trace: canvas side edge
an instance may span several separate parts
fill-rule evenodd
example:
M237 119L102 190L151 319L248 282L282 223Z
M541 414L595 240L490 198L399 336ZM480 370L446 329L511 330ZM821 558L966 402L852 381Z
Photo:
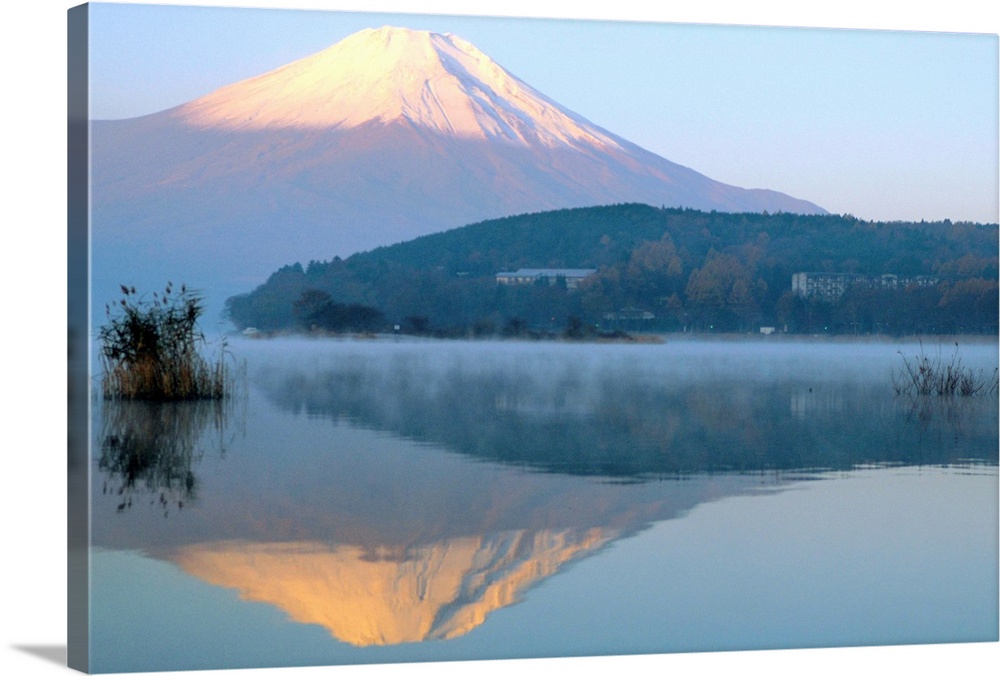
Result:
M91 381L89 307L90 300L89 145L89 7L85 4L67 10L67 235L68 239L67 270L68 424L67 485L67 661L69 668L89 673L89 554L90 532L89 503L90 385Z

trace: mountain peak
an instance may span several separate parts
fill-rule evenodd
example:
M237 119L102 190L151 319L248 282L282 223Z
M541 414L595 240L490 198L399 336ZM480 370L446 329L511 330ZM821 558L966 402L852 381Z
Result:
M229 85L179 107L129 120L95 121L92 130L93 221L100 225L106 272L149 259L135 252L164 251L155 268L176 279L178 264L191 265L189 279L225 279L230 295L290 261L349 254L488 219L555 209L632 202L725 211L822 213L817 205L767 190L748 190L726 185L646 150L596 126L530 87L468 42L452 35L383 26L359 32L321 51L260 76Z
M463 138L487 139L526 145L539 142L547 147L584 144L615 148L619 143L613 137L547 98L511 74L470 43L454 35L386 26L360 31L322 51L265 74L223 88L171 111L173 116L194 127L245 130L286 128L349 129L373 122L384 124L402 122L437 133Z

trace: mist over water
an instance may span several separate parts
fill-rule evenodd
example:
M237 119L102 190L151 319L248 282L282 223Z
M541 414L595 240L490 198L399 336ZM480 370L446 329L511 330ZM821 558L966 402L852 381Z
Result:
M932 342L850 339L831 340L804 338L681 338L669 336L661 343L623 344L546 341L455 341L391 337L371 340L290 338L267 340L242 340L234 343L263 370L308 365L319 367L342 364L345 359L356 365L365 361L378 370L390 371L403 367L422 370L429 379L460 371L479 374L513 369L541 383L552 383L569 374L583 386L615 373L641 381L714 383L720 381L759 380L764 378L821 382L869 381L875 384L891 384L882 376L890 374L900 352L909 356L920 353L951 355L956 342L945 339ZM972 337L961 339L959 350L965 363L976 368L992 369L997 363L997 341Z
M996 636L997 397L896 397L891 372L902 356L920 354L920 343L771 339L678 340L649 344L419 340L384 336L373 339L232 339L229 350L248 367L244 393L225 403L96 402L92 460L93 669L115 671L305 665L983 640ZM963 365L990 373L997 363L996 344L984 341L959 347Z
M827 343L777 340L671 340L663 344L621 345L511 342L359 341L322 342L290 340L247 346L256 366L251 375L267 398L282 410L345 421L484 458L556 471L633 476L705 471L844 468L871 463L946 463L962 459L996 460L996 405L988 398L934 402L893 395L893 370L926 347L878 342ZM963 365L989 375L996 364L995 348L986 342L960 348Z

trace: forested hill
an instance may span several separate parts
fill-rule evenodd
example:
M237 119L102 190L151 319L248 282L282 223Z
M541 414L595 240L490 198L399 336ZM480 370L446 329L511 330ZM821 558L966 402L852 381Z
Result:
M272 330L329 324L321 319L323 302L339 310L342 318L367 307L365 325L344 328L382 328L373 324L416 324L422 329L486 332L511 325L558 329L573 317L590 326L620 315L623 308L645 311L644 328L663 330L754 330L758 325L787 326L789 331L996 332L998 225L940 222L869 222L849 216L704 212L626 204L523 215L488 221L331 261L285 266L253 292L227 300L228 313L235 326ZM836 301L798 298L791 292L792 275L801 271L936 277L934 287L887 290L853 288ZM521 268L592 268L599 271L574 290L558 284L514 287L497 286L495 273Z

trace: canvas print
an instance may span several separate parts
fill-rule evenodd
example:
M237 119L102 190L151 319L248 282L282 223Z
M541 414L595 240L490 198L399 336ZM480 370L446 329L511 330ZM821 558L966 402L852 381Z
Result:
M998 641L998 300L997 35L985 35L91 3L69 10L70 274L70 667L102 673L981 642Z

